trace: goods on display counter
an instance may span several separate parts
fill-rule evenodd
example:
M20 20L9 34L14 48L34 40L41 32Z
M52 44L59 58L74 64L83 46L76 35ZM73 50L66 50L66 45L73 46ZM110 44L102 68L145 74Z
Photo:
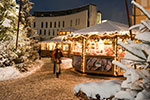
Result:
M70 42L62 41L62 39L64 36L73 32L76 30L77 30L77 29L70 27L68 28L63 29L59 31L58 32L58 36L55 37L50 40L44 41L41 42L41 53L42 51L41 56L49 56L52 51L56 48L58 48L62 49L63 53L63 55L67 57L71 57L70 53L71 43Z
M56 47L62 49L63 53L64 56L69 57L70 57L70 44L71 43L67 42L61 40L63 36L58 36L50 40L46 41L42 41L41 44L41 56L45 56L49 57L51 54L51 53Z
M118 76L123 74L123 70L119 67L115 65L111 64L113 60L117 60L121 61L125 53L125 52L122 47L117 44L118 41L122 41L125 42L125 39L130 38L128 28L126 25L110 21L107 21L107 22L100 24L84 29L82 29L66 36L66 37L63 39L67 41L68 40L72 41L72 48L71 52L73 61L73 66L75 69L84 73L92 73L101 74Z

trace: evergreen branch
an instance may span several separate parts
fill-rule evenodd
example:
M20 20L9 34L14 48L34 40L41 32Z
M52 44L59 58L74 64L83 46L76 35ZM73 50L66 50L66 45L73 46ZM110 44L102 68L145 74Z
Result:
M124 44L125 43L119 42L119 43L123 48L124 46L124 49L128 51L130 53L143 60L146 61L146 59L138 55L138 53L135 53L130 50L129 51L130 47L128 47L126 48ZM144 55L142 51L141 53ZM137 49L137 51L138 51L138 50Z

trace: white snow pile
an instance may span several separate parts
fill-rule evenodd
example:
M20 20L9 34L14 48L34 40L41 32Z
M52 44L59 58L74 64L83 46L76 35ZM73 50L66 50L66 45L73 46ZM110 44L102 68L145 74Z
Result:
M68 58L67 59L63 59L62 61L61 68L64 69L68 69L72 68L72 59Z
M33 73L39 69L40 69L43 64L43 62L38 60L38 61L36 62L41 63L36 66L36 64L34 68L33 66L31 70L30 68L30 71L22 73L16 68L13 66L6 67L4 68L0 68L0 81L5 81L6 80L20 78L25 77L32 74Z
M113 80L104 80L97 82L88 82L79 84L74 87L74 91L76 95L80 92L78 91L81 91L86 94L87 98L97 99L99 100L98 97L101 99L104 99L109 98L113 96L119 91L121 90L121 81L117 79Z
M22 75L21 74L15 67L6 67L4 68L0 68L0 81L8 80Z

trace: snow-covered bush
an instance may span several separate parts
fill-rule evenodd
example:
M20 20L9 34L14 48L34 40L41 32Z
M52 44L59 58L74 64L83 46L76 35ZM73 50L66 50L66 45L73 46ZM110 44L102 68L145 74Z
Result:
M131 66L130 68L124 65L119 62L115 61L113 61L113 63L119 66L127 72L124 73L124 77L126 77L126 80L122 82L121 87L121 91L118 92L115 96L113 100L134 100L150 100L150 15L144 8L134 1L131 2L140 9L144 14L147 17L145 21L143 20L142 19L141 24L135 25L131 27L130 28L131 31L134 28L139 28L139 32L136 36L135 39L139 40L141 42L139 43L135 43L134 41L128 40L127 39L128 44L124 44L123 42L120 42L118 43L128 51L125 55L124 59L126 59ZM139 67L136 69L131 67L133 66L133 65Z
M116 79L117 80L104 80L97 82L88 82L79 84L74 87L75 96L76 94L77 96L80 95L81 90L82 92L83 93L85 94L87 99L92 100L104 100L108 99L109 100L108 98L112 98L117 92L121 90L120 85L121 85L121 81Z

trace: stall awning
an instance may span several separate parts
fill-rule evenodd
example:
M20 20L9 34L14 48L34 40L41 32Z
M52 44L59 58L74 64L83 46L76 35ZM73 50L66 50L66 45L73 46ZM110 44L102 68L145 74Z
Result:
M47 43L52 42L57 42L66 43L70 43L68 41L64 41L62 40L64 36L58 36L51 39L52 40L40 41L43 42Z
M92 35L100 35L98 36L103 35L101 36L106 35L116 34L121 35L125 35L129 33L129 30L128 25L127 25L120 23L112 21L106 21L106 22L99 24L97 24L93 26L79 30L67 35L67 37L78 37L82 36L84 37L88 37Z

